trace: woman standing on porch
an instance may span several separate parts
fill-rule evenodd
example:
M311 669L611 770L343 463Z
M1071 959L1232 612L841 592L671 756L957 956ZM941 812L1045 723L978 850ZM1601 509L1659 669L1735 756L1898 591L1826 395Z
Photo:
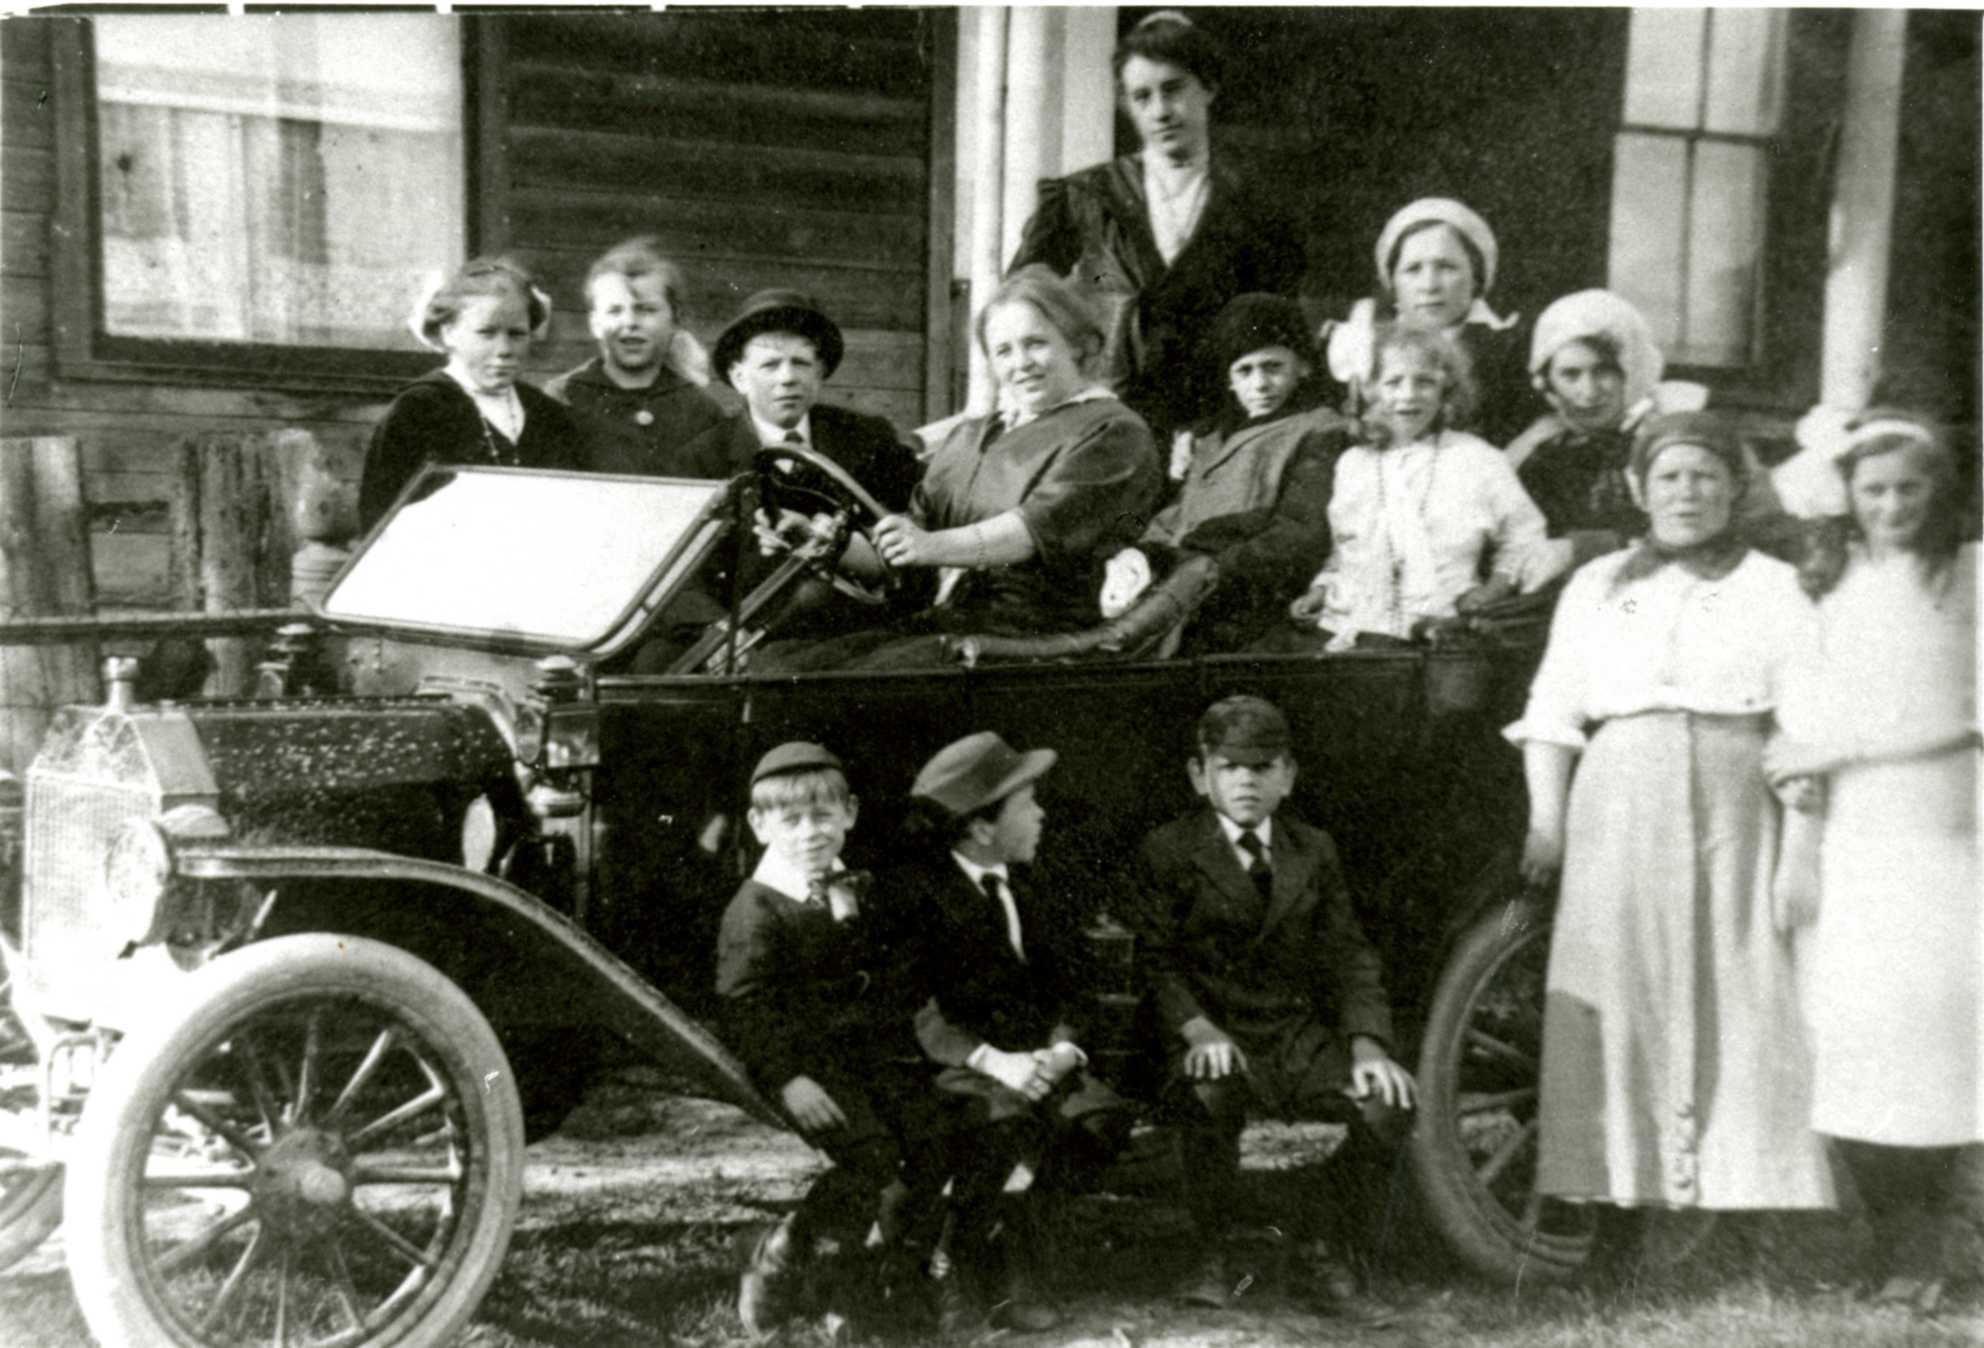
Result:
M1763 746L1791 664L1816 641L1815 616L1790 566L1752 551L1731 528L1746 463L1737 439L1711 414L1655 416L1639 430L1628 478L1651 523L1645 542L1587 563L1566 585L1523 719L1505 733L1523 749L1531 806L1522 868L1532 884L1562 876L1548 972L1541 1072L1539 1191L1562 1198L1655 1208L1778 1209L1828 1207L1833 1198L1823 1146L1809 1128L1810 1086L1788 945L1769 915L1780 815L1762 767Z
M1225 304L1245 292L1267 292L1295 298L1305 265L1301 240L1286 212L1210 151L1209 113L1221 84L1222 56L1214 40L1181 13L1167 10L1147 15L1119 43L1112 61L1119 97L1141 140L1140 152L1039 184L1038 201L1007 272L1040 263L1086 289L1105 312L1105 340L1097 378L1147 421L1160 444L1219 410L1223 387L1205 376L1198 339Z

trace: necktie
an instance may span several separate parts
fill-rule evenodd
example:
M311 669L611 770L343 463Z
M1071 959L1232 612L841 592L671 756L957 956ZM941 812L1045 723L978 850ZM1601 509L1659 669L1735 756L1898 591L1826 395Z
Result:
M1265 900L1272 897L1273 872L1266 855L1265 846L1256 832L1249 830L1242 833L1238 844L1248 857L1248 873L1261 897Z
M1025 956L1018 914L1008 886L998 874L989 872L982 876L981 884L988 897L1001 906L1004 914L1009 943L1017 956L1023 960Z

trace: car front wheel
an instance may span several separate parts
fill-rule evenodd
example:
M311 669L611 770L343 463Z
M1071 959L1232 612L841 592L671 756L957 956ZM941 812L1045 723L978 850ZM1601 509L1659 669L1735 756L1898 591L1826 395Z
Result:
M469 1319L499 1269L520 1200L524 1141L518 1093L498 1039L471 1001L432 967L393 947L359 938L314 934L274 939L225 956L193 975L159 1023L123 1039L86 1104L67 1172L68 1256L77 1298L96 1337L104 1344L212 1348L222 1345L436 1345L450 1341Z

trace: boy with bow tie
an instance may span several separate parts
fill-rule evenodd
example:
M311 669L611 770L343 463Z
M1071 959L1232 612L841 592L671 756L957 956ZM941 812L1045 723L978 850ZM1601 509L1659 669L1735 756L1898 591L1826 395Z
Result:
M1137 923L1170 1071L1168 1091L1185 1115L1186 1197L1203 1245L1199 1264L1177 1292L1187 1302L1222 1309L1233 1290L1219 1243L1236 1204L1240 1135L1250 1113L1344 1121L1359 1148L1397 1141L1414 1098L1413 1078L1388 1055L1392 1026L1378 958L1357 924L1333 843L1327 834L1279 811L1296 780L1288 723L1276 706L1258 697L1233 696L1214 704L1201 718L1188 774L1206 805L1148 835L1134 863ZM1360 1291L1352 1272L1318 1242L1308 1248L1319 1311L1374 1327L1393 1320L1391 1311Z
M762 757L752 775L749 823L766 851L725 912L719 943L717 989L725 1000L724 1033L758 1085L777 1099L803 1136L834 1162L787 1217L760 1238L740 1283L739 1314L749 1332L763 1334L796 1309L796 1286L818 1240L836 1240L841 1249L878 1248L886 1262L902 1254L911 1218L932 1208L946 1177L935 1139L938 1109L912 1030L917 1001L896 959L895 922L887 908L869 895L868 875L845 870L839 855L858 812L839 759L817 743L782 743Z

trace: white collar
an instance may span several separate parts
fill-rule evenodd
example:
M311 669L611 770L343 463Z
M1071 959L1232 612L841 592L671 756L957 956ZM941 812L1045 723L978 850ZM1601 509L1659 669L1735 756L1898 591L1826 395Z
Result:
M1071 405L1115 396L1108 388L1099 384L1090 384L1061 402L1037 412L1027 413L1007 401L1003 389L998 415L1006 430L1014 430L1063 407Z
M997 876L1003 884L1010 886L1010 879L1007 864L1001 863L990 867L981 865L954 850L951 854L953 858L975 887L983 888L983 877L989 874Z
M753 879L800 903L807 900L811 877L793 867L776 849L767 848L754 869ZM841 873L846 868L837 857L829 871L829 875Z
M492 393L481 390L471 383L466 373L456 368L451 361L442 370L473 400L480 404L503 407L513 406L520 402L514 382L499 392Z
M811 428L809 410L794 427L781 428L759 418L756 413L746 407L761 446L773 446L786 443L785 437L792 432L797 432L804 447L812 448L814 443Z
M1258 836L1264 847L1271 850L1273 845L1272 834L1273 820L1271 816L1250 830L1244 828L1223 814L1215 811L1215 816L1230 845L1240 849L1242 835L1250 832Z

